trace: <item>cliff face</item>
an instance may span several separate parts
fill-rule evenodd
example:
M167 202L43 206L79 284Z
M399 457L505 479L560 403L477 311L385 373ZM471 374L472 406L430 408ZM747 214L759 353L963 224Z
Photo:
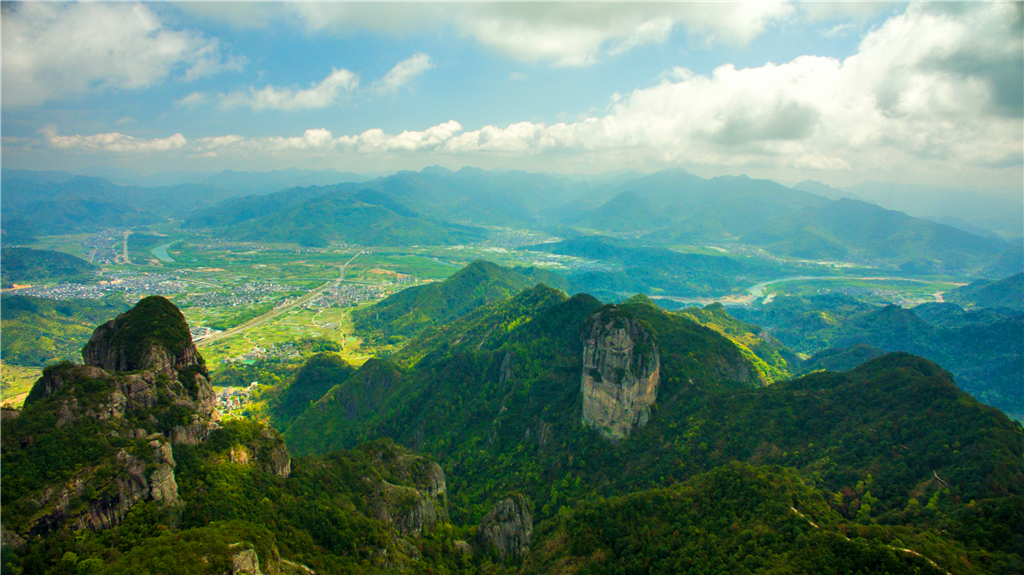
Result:
M583 423L599 430L603 436L615 440L625 438L633 428L645 425L650 417L650 406L656 401L660 379L660 355L653 337L636 318L618 314L613 309L597 312L584 326L582 335L583 349L583 369L581 379L581 390L583 398Z
M501 501L487 514L482 519L477 529L477 542L485 551L494 550L502 561L508 558L515 560L521 560L527 554L533 531L533 524L529 501L522 495L517 495Z
M447 521L448 515L446 504L447 487L444 471L436 462L428 461L389 442L369 447L373 467L382 472L381 477L365 478L372 487L373 515L397 528L402 535L418 534L433 530L437 523Z
M173 446L179 444L199 445L219 426L214 394L204 362L192 342L183 316L168 300L153 297L142 300L135 308L97 328L83 351L84 365L65 363L47 368L30 393L21 416L4 420L4 456L35 458L31 451L53 449L43 439L40 422L49 420L70 439L89 445L103 444L105 452L96 448L76 462L59 460L46 476L59 478L42 484L15 481L20 496L25 497L35 511L15 524L3 525L11 534L8 543L19 537L45 533L64 525L97 530L116 526L136 503L147 500L173 505L179 504ZM290 471L290 457L279 435L261 438L261 450L252 460L268 472L287 477Z

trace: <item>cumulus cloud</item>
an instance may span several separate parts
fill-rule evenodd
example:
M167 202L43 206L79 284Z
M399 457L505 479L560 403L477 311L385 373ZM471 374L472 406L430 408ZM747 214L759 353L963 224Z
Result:
M345 69L334 69L328 76L318 83L312 83L308 89L299 89L295 87L281 88L270 85L258 90L252 87L248 89L219 96L221 109L230 109L241 107L248 107L254 110L290 110L326 108L349 96L359 85L359 76ZM198 103L203 99L193 94L180 101L181 105Z
M104 89L141 89L163 81L176 69L183 68L185 81L227 70L239 70L245 63L245 58L223 55L218 41L190 31L167 29L156 14L144 5L108 4L4 3L2 23L3 99L5 107L21 107Z
M411 57L398 63L382 78L374 82L371 88L374 92L385 94L396 93L426 71L435 67L428 54L418 53Z
M994 3L957 6L914 4L864 36L857 53L845 60L805 55L788 62L743 69L724 64L706 76L680 67L666 72L656 84L612 97L606 112L580 121L557 123L518 122L502 127L490 125L467 131L454 120L423 130L390 134L378 129L337 137L325 129L307 130L302 136L251 138L232 136L194 140L179 148L195 154L252 155L297 152L320 154L380 153L507 157L521 165L525 158L546 156L600 158L606 167L685 163L721 166L763 166L805 170L920 169L927 166L946 171L1019 163L1024 151L1024 128L1021 121L1022 15L1021 4ZM127 136L108 134L90 137L75 136L51 141L51 145L99 146L89 138L118 143Z
M42 134L51 147L62 150L85 151L98 151L118 153L161 152L183 148L188 142L182 134L178 133L166 138L152 139L142 139L115 132L85 136L80 135L66 136L60 136L54 126L48 126L42 130Z

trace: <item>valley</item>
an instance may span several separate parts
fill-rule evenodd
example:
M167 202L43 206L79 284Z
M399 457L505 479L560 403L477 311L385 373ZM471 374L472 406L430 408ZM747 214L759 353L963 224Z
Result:
M739 230L631 215L619 222L611 209L557 223L525 208L514 223L480 208L494 198L485 186L469 209L453 206L437 190L460 183L457 174L409 173L398 179L431 183L431 191L392 198L380 190L402 189L388 177L347 190L341 185L228 198L232 211L199 209L144 226L37 236L23 247L4 247L3 336L4 467L16 488L4 488L4 530L27 574L55 548L127 573L144 561L136 550L171 545L174 558L199 539L219 561L236 560L235 541L250 542L262 565L319 572L561 573L568 564L596 574L626 564L642 572L698 572L709 564L728 571L782 564L797 571L834 562L899 572L1003 573L1023 565L1017 537L1004 528L1020 516L1024 354L1024 273L1014 272L1013 245L966 240L963 257L942 263L914 245L889 254L861 237L829 239L850 246L845 253L807 252ZM35 441L46 421L57 421L60 440L80 453L47 472ZM49 483L68 486L69 505L34 494L32 485ZM898 219L892 234L940 233L926 224ZM56 537L86 523L103 527L60 543ZM152 337L136 331L148 314L161 318ZM178 358L163 367L126 358L161 358L166 353ZM649 509L645 530L636 531L635 509ZM173 539L130 534L163 527ZM127 455L153 460L139 472ZM140 341L168 351L130 351ZM135 538L130 550L105 538Z

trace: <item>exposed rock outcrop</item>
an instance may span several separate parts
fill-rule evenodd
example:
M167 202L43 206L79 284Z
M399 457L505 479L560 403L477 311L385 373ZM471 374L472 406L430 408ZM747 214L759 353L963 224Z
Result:
M202 357L195 350L183 315L165 298L153 297L144 299L130 311L99 327L83 350L84 366L67 362L47 368L26 399L24 411L27 418L51 414L57 428L76 427L85 423L99 428L102 435L119 438L119 444L104 455L65 473L60 483L40 486L29 496L38 513L12 537L44 533L67 523L75 528L106 529L118 524L135 504L146 499L173 506L179 502L172 444L200 444L218 426L214 395ZM274 473L288 475L291 460L278 436L279 450L269 449L262 462ZM32 449L36 438L30 434L17 438L21 449ZM4 422L4 431L19 435L20 418Z
M236 552L232 557L232 565L230 571L230 575L264 575L261 570L258 556L255 550L251 549L243 549Z
M660 380L660 354L654 338L636 318L618 313L612 308L597 312L584 325L582 335L583 349L583 368L581 382L583 401L583 424L597 428L603 436L615 440L625 438L633 428L645 425L649 419L651 406L656 401Z
M236 464L257 466L265 472L283 477L289 477L291 470L291 458L283 440L277 432L267 427L262 427L257 435L249 443L232 445L226 452L227 460Z
M152 450L152 457L140 458L121 449L114 457L112 474L108 471L102 479L97 468L85 468L61 486L52 486L43 490L38 499L32 502L41 510L40 516L33 524L30 533L35 534L44 533L70 520L75 530L87 528L95 530L107 529L117 525L136 503L149 499L172 505L179 503L178 490L174 474L175 465L171 446L162 438L151 439L149 446ZM82 499L88 489L96 493L83 508L73 507L74 501Z
M477 528L477 543L487 552L492 550L496 551L500 560L521 560L528 551L533 528L530 502L522 495L516 495L501 501L487 514L483 518Z

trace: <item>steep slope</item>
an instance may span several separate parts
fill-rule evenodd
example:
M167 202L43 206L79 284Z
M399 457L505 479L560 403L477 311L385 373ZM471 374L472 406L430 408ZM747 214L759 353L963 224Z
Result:
M955 289L946 296L946 300L967 307L987 308L992 307L1003 307L1020 311L1024 311L1024 273L1019 273L997 281L977 280L969 285Z
M485 304L506 298L523 289L544 282L560 286L568 286L565 281L551 273L537 268L507 268L482 260L477 260L441 282L412 287L401 291L372 306L356 311L353 315L353 321L359 335L376 344L397 343L412 336L429 327L441 325Z
M800 359L783 344L758 326L740 321L729 315L719 302L702 308L689 307L678 313L702 325L720 333L732 341L752 361L764 378L769 381L787 380L800 364Z
M182 315L165 299L153 296L98 328L83 352L85 366L67 362L46 368L21 411L2 411L2 570L8 572L43 575L49 573L310 573L310 566L319 573L378 572L415 567L450 572L460 564L452 537L433 533L448 522L445 472L436 464L384 440L294 465L280 436L262 423L240 420L219 423L204 361L196 352ZM488 546L464 543L466 555L486 555Z
M960 387L982 401L1001 409L1015 418L1024 417L1024 397L1020 392L1020 381L1024 380L1024 313L1002 308L994 308L968 313L954 304L928 305L921 310L931 321L926 321L915 312L919 308L905 309L892 305L877 307L848 296L830 295L805 298L790 296L776 298L770 304L745 310L737 308L732 313L746 321L763 326L775 337L795 351L812 354L830 348L843 348L863 344L889 351L903 351L920 355L938 363L953 372Z
M15 283L23 284L28 282L62 279L75 279L82 276L90 275L98 268L80 258L67 254L50 250L39 250L27 248L11 248L5 247L0 252L0 281L4 288L10 288Z
M614 445L645 446L649 429L667 427L673 419L659 407L708 390L749 389L765 383L736 346L716 332L639 300L617 306L603 306L589 295L570 297L545 286L536 286L509 299L484 306L447 325L421 334L388 361L367 362L348 382L335 387L295 421L285 435L297 453L324 452L378 437L391 437L410 448L436 454L443 465L463 479L450 500L464 502L458 519L477 518L484 511L480 502L493 501L508 490L523 491L541 508L551 503L550 482L559 480L566 474L566 458L579 453L607 454L619 451ZM595 484L611 484L621 478L588 456L587 473ZM502 478L496 483L486 476Z

